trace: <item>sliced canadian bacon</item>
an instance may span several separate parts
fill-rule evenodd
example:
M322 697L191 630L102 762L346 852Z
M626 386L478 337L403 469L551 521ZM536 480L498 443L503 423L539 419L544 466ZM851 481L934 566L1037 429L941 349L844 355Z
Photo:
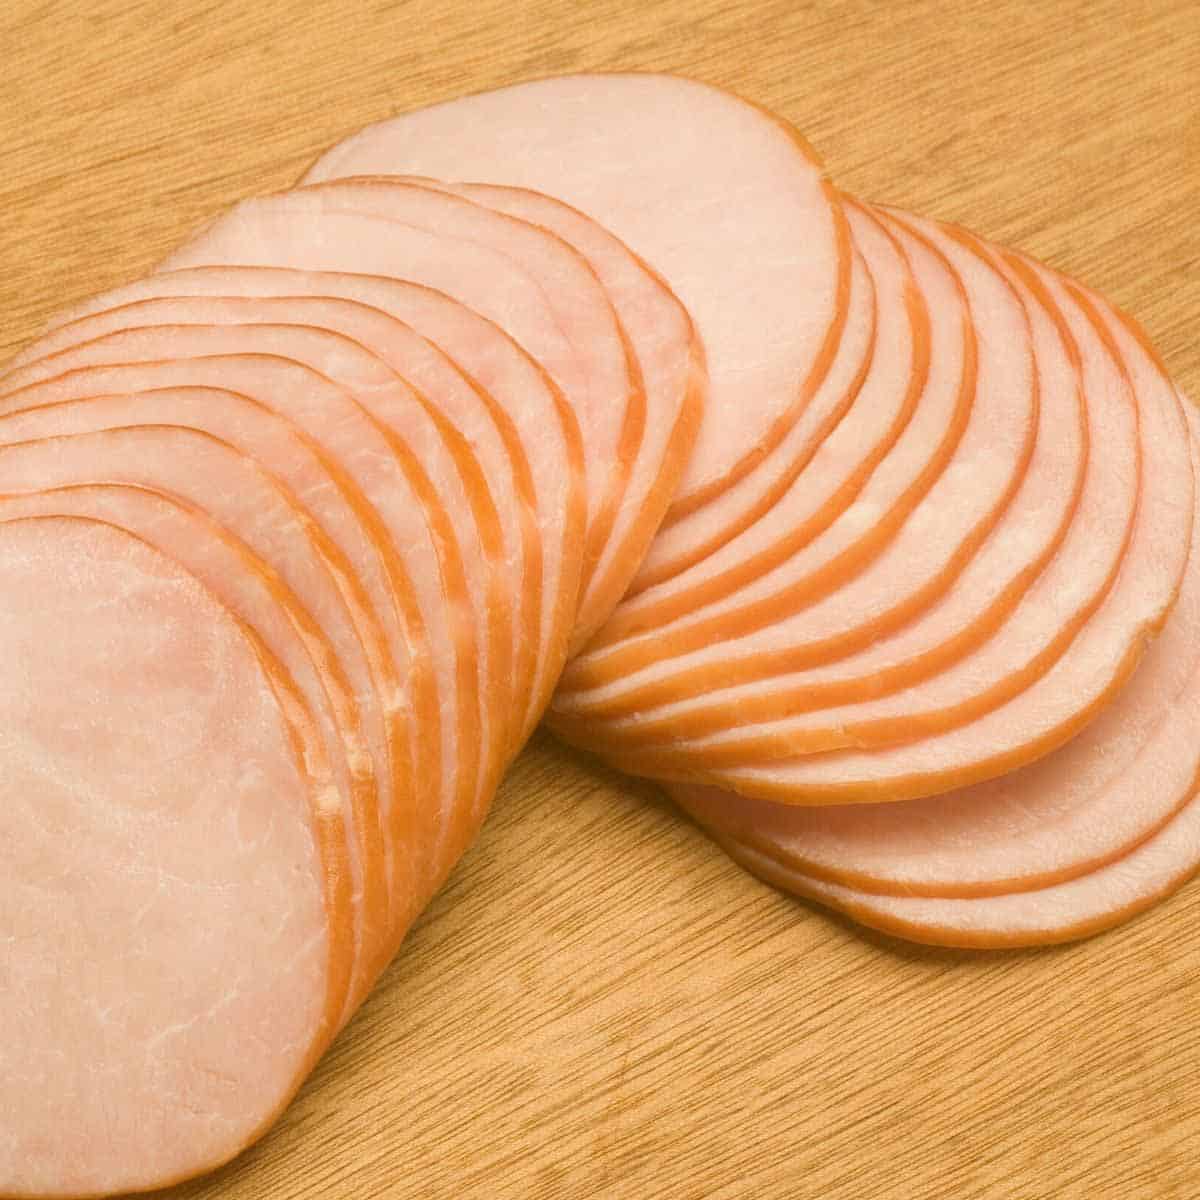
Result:
M529 189L483 184L453 184L424 179L426 185L454 192L484 205L548 228L585 256L612 302L641 380L642 406L630 404L620 436L618 458L629 474L625 494L575 621L575 644L584 644L645 569L648 550L656 554L662 541L654 536L678 487L699 432L707 384L703 350L689 314L657 275L606 229L567 204Z
M341 803L321 785L320 742L305 726L306 714L266 650L177 564L125 533L95 521L60 518L0 522L0 657L6 665L0 696L0 922L5 930L4 985L0 990L0 1190L9 1195L82 1196L149 1189L220 1166L262 1133L292 1096L339 1025L352 950L342 850L325 826Z
M1132 536L1114 586L1051 669L1013 699L966 725L901 745L865 751L836 752L706 774L704 780L743 794L788 803L832 803L911 799L977 783L1034 761L1068 741L1117 698L1150 642L1158 635L1174 604L1188 557L1193 517L1194 480L1185 420L1177 394L1144 339L1108 303L1076 286L1051 280L1085 310L1111 350L1119 354L1137 399L1143 478Z
M857 246L853 254L847 317L833 364L815 394L780 441L756 467L699 508L667 523L655 539L633 587L588 647L590 653L656 627L722 598L788 559L826 528L849 504L910 418L923 385L928 359L928 318L922 299L913 287L905 259L868 217L848 211Z
M514 646L530 639L528 629L514 629L513 598L522 594L519 547L505 547L498 511L487 480L468 442L453 423L443 416L436 393L430 398L410 386L398 371L412 345L404 335L411 332L381 312L353 302L324 298L183 297L148 300L103 310L57 330L51 337L56 349L12 371L13 382L19 386L90 360L100 349L86 345L106 338L103 360L117 361L126 356L152 357L166 348L159 340L142 356L136 328L248 325L231 344L222 335L213 350L272 352L282 339L287 344L280 347L350 391L378 422L401 440L427 480L426 490L443 496L461 553L463 579L470 590L479 629L486 631L481 671L501 686L532 687L528 673L513 675ZM497 700L489 719L496 722L519 712L528 698L519 692ZM419 354L429 348L420 338L415 348Z
M83 369L10 395L1 407L11 410L0 420L10 440L150 425L164 426L187 435L133 430L144 457L132 451L131 475L122 480L183 496L240 536L261 561L272 564L331 639L358 698L373 756L385 820L393 805L411 802L392 777L410 759L417 792L411 801L434 829L422 841L434 844L442 797L452 785L442 777L442 720L454 720L456 701L453 691L440 696L437 670L413 590L389 541L370 536L371 510L357 488L315 442L266 404L215 385L232 381L266 396L310 380L297 376L295 364L220 356L207 360ZM407 878L423 864L403 864L392 873L393 881ZM22 491L52 486L32 473Z
M149 426L135 429L105 430L73 437L52 437L0 447L0 516L6 503L31 505L29 496L88 483L124 484L163 494L198 511L208 510L222 526L244 530L246 543L261 560L277 563L282 579L310 603L310 611L328 622L342 648L350 635L339 625L340 597L323 589L321 557L284 493L270 484L258 467L209 436L178 428ZM346 860L355 928L353 996L362 996L381 965L392 927L382 828L371 761L355 744L343 741L354 732L339 725L322 735L319 714L312 714L317 730L327 806L336 798L344 839L352 849ZM411 889L407 875L396 882L401 896Z
M675 704L669 721L654 713L610 727L607 736L632 748L624 763L636 771L695 764L724 769L774 758L907 740L961 724L1011 698L1051 667L1112 585L1126 549L1138 502L1139 470L1137 413L1124 376L1079 308L1065 316L1039 276L1016 259L1016 269L1005 267L1031 318L1040 397L1039 434L1031 465L1011 506L946 594L895 635L831 666L771 681L770 688L748 686L712 692L695 705ZM1088 369L1085 381L1077 341L1084 348ZM998 607L1007 613L997 629L993 613Z
M755 849L722 839L721 844L736 862L773 885L840 911L859 923L911 941L967 949L1013 948L1061 943L1095 935L1137 915L1178 890L1200 870L1200 797L1194 791L1180 813L1128 854L1089 873L1041 889L974 898L944 898L879 895L814 878ZM1200 737L1200 726L1193 717L1188 737Z
M678 803L716 837L770 858L783 870L864 892L905 897L967 898L1042 890L1114 864L1168 824L1195 793L1200 760L1200 521L1193 521L1190 557L1177 603L1163 631L1119 697L1078 736L1036 763L981 784L923 799L876 805L790 806L745 798L715 789L676 785L669 790ZM1190 412L1193 464L1197 458L1196 417Z
M171 270L201 265L292 266L393 275L440 291L500 326L545 371L564 407L558 415L566 456L580 464L586 494L588 475L597 480L610 460L587 447L579 431L586 422L586 396L562 386L562 381L577 382L581 374L570 343L540 285L515 266L509 257L485 245L409 225L379 214L393 205L377 187L362 183L338 185L338 191L312 189L244 202L169 257L160 269ZM542 426L534 437L554 439L560 430ZM614 327L613 336L622 355L625 347ZM585 515L584 540L588 537Z
M593 218L659 272L690 312L707 351L710 398L697 443L672 507L674 513L689 512L747 473L780 441L821 383L838 347L849 292L850 246L839 205L814 153L791 127L759 108L713 87L663 74L567 75L492 91L402 115L366 128L327 152L305 176L305 183L371 174L420 175L451 181L481 181L531 189L560 199ZM730 164L736 164L736 190L730 192Z
M318 222L320 212L360 213L395 223L389 236L393 252L407 257L409 277L445 291L503 327L551 375L573 407L582 433L588 501L587 538L581 580L581 611L592 610L594 577L619 511L631 502L626 493L644 430L646 399L640 370L614 305L587 257L543 225L517 218L457 194L391 176L322 182L289 194L289 207L315 200ZM605 588L619 597L628 582L627 574Z
M278 574L261 562L241 542L195 508L143 487L69 483L68 448L48 443L43 449L54 457L52 490L0 496L0 522L39 517L66 517L101 522L125 531L180 565L249 630L290 679L323 742L319 761L330 763L326 790L333 796L357 786L365 791L354 807L354 827L342 830L341 841L353 836L377 801L371 776L356 782L346 763L361 763L367 756L358 703L326 637ZM359 901L362 931L355 941L358 951L340 1020L352 1014L394 952L390 897L364 885ZM361 859L363 877L383 881L386 875L383 841L360 837L355 853ZM404 827L400 807L394 806L393 825L384 831L384 836L409 842L412 832ZM0 450L0 475L4 474L5 456ZM407 879L396 886L411 888Z
M883 459L853 503L829 527L780 566L723 599L655 630L578 657L563 675L554 714L571 717L570 738L602 718L622 717L688 696L829 663L857 651L907 623L945 593L1010 507L1032 460L1039 427L1039 405L1027 314L1009 283L978 254L930 229L911 235L953 269L964 290L979 353L957 357L951 342L949 369L938 366L936 404L927 412L923 400L891 453ZM954 427L961 378L974 362L974 389L964 428ZM1046 479L1041 501L1057 518L1071 503ZM1008 565L1019 573L1034 556L1028 547ZM1005 615L1001 609L991 616L995 626ZM962 313L947 307L953 323ZM949 441L949 454L936 452ZM721 553L735 553L736 541Z
M217 296L342 298L380 310L411 331L417 343L393 327L386 362L402 351L407 379L444 405L444 415L459 429L477 455L507 522L509 554L517 548L524 582L520 599L537 619L537 637L525 636L514 650L514 675L519 688L533 676L533 694L524 716L523 737L533 730L561 669L576 608L578 585L578 549L584 530L581 447L558 432L570 425L560 393L526 354L494 324L435 290L394 278L329 271L245 266L196 268L157 274L102 295L75 309L14 361L15 368L76 343L76 328L93 315L160 297ZM310 243L296 249L296 255L316 264L345 256L346 237L329 246ZM349 235L355 219L343 217L328 222ZM255 246L255 256L266 257L267 241ZM281 262L287 259L286 242L276 248ZM466 387L454 385L454 374L464 376Z
M499 686L486 672L486 641L478 635L479 614L470 594L454 519L470 512L443 506L443 491L454 479L449 465L433 479L406 439L419 431L420 406L413 403L400 379L350 339L304 326L175 326L131 328L84 344L20 369L10 381L24 388L2 400L9 409L27 405L29 391L42 384L41 404L55 395L50 377L56 369L68 395L88 368L128 366L169 362L166 386L192 385L228 388L254 398L308 436L325 457L327 468L340 474L343 493L356 495L355 512L369 538L363 569L389 563L389 578L402 578L411 589L440 679L443 795L440 814L445 837L456 838L466 830L482 796L490 795L489 773L498 772L506 730L487 688ZM250 452L281 479L287 480L290 464L281 440L263 437ZM404 416L394 424L379 413ZM430 452L436 442L427 438L422 447ZM132 380L118 387L137 391Z
M693 568L751 529L777 505L785 508L795 501L796 479L823 449L860 394L874 355L876 336L876 288L872 274L861 253L853 249L845 318L834 358L820 385L774 446L754 466L701 505L666 519L652 543L614 619L604 625L600 639L607 643L651 614L684 611L700 597L693 594L698 578ZM810 491L807 513L798 513L786 541L801 545L851 501L854 483L839 489ZM860 454L869 463L877 443L867 438L859 442ZM786 554L786 543L776 544L774 554ZM850 462L843 465L843 474L852 474Z

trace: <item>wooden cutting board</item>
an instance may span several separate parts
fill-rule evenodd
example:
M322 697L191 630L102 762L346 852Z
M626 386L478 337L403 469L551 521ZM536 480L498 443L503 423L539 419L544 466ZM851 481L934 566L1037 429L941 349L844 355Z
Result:
M870 935L749 879L647 787L605 773L541 736L513 770L485 833L413 932L397 961L274 1131L233 1165L170 1196L323 1200L626 1197L666 1200L1190 1198L1200 1194L1200 884L1117 932L1077 946L1034 953L939 953ZM730 87L796 121L846 189L957 220L1025 248L1101 288L1142 318L1180 382L1200 397L1200 12L1196 2L730 3L726 0L613 0L609 2L234 0L8 0L0 9L0 360L31 337L54 309L142 272L193 226L242 195L287 184L337 137L392 111L542 74L593 68L669 69Z

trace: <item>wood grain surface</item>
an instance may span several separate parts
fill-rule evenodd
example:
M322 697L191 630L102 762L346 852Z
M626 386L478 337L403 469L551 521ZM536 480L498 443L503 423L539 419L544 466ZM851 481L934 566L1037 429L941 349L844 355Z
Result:
M169 1193L171 1200L634 1197L667 1200L1194 1198L1200 1189L1200 884L1111 935L1050 952L969 954L923 950L864 933L747 878L650 788L608 774L539 736L513 769L484 834L410 936L398 959L274 1131L228 1169ZM142 272L193 226L240 196L285 185L339 136L393 111L541 74L592 68L669 69L729 87L796 121L846 189L960 221L1080 275L1141 317L1182 385L1200 397L1200 10L1195 2L732 3L727 0L477 1L213 0L6 1L0 7L0 360L28 340L55 309Z

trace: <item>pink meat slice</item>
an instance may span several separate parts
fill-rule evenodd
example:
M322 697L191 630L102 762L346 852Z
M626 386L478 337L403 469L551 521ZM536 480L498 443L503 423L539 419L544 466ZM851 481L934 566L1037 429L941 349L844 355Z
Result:
M463 554L447 515L462 513L461 501L437 502L456 482L447 463L431 481L421 456L435 448L434 437L419 442L419 454L407 440L420 437L420 406L413 403L403 380L347 338L300 326L196 326L133 328L101 338L21 369L8 384L29 389L55 372L83 371L90 367L171 361L176 371L169 384L225 387L259 399L310 436L362 497L355 511L369 528L372 553L363 565L374 567L381 554L394 555L414 595L440 681L443 793L440 806L443 837L456 837L462 814L474 811L490 790L487 755L498 737L497 713L484 704L486 656L477 633L477 616L463 581ZM252 453L270 470L286 481L289 467L279 442L257 445ZM138 390L134 383L124 383L121 390ZM72 375L63 375L69 390Z
M47 444L42 449L54 458L55 488L0 498L0 522L37 517L67 517L100 522L121 529L179 564L241 623L249 628L288 677L320 736L324 749L323 760L333 766L321 789L331 796L341 796L357 785L363 793L351 806L355 827L361 829L370 806L376 803L373 777L356 780L346 764L359 763L367 756L357 701L323 632L275 572L255 558L245 544L200 512L143 487L63 483L72 475L62 467L70 449ZM356 960L341 1019L348 1019L388 960L392 935L388 896L378 896L377 911L369 911L373 896L357 896L362 930L355 938ZM361 838L355 851L363 865L363 874L383 881L383 840ZM397 819L383 836L408 842L412 833ZM7 478L5 454L0 450L0 478Z
M605 227L660 274L692 315L705 347L710 377L709 401L696 446L672 507L678 513L698 506L750 470L783 436L827 373L840 337L849 285L849 243L836 199L815 156L794 130L756 107L707 85L659 74L613 74L562 76L476 95L402 115L364 129L327 152L305 176L306 183L356 175L419 175L451 181L480 181L531 189L567 202Z
M1200 523L1193 521L1190 558L1176 608L1127 687L1108 709L1078 736L1038 762L985 783L928 798L887 804L803 807L775 804L709 788L675 786L670 791L683 808L720 838L772 859L781 869L860 891L905 897L967 898L1042 890L1097 870L1123 857L1171 821L1195 791L1200 762ZM1196 416L1190 413L1193 464L1197 460Z
M944 597L894 636L830 667L774 680L768 698L745 687L717 691L702 700L704 718L698 730L686 703L674 706L675 719L666 724L655 714L634 729L639 746L655 747L629 761L634 769L645 770L649 761L727 767L791 755L906 740L960 724L1012 697L1051 667L1112 585L1128 543L1138 499L1139 471L1137 415L1122 374L1081 309L1063 295L1063 309L1048 289L1055 284L1046 271L1025 281L1016 269L1008 269L1009 282L1018 290L1031 317L1040 396L1039 435L1030 467L1009 510ZM857 683L862 699L836 704L838 688ZM887 689L886 680L907 677L907 687ZM1079 345L1083 348L1088 377L1081 379ZM996 630L993 612L1011 608ZM1058 505L1045 502L1056 490L1062 495ZM822 690L836 702L822 704Z
M583 254L608 295L630 347L641 384L634 392L644 403L628 407L617 456L628 475L623 502L615 515L575 622L574 645L581 646L604 621L644 568L648 550L681 480L696 439L703 414L707 377L702 348L688 312L658 277L610 232L571 206L529 189L483 184L453 184L424 179L428 186L451 191L478 203L547 228ZM661 537L652 542L657 552Z
M442 712L455 713L455 695L440 696L435 664L420 622L420 612L401 564L371 532L370 509L353 481L344 477L320 447L271 407L271 397L312 383L296 364L272 358L215 357L199 360L83 369L10 394L0 405L9 439L76 434L113 427L156 426L136 433L147 449L127 451L128 481L181 496L242 538L262 562L272 564L330 638L363 712L385 816L408 799L392 779L410 774L403 764L411 761L418 808L436 831L443 793L451 787L441 771ZM52 484L32 470L23 491ZM416 865L393 872L395 880L406 878ZM228 382L242 387L239 394L222 388ZM96 464L83 461L81 469L94 472Z
M453 372L449 385L467 386L459 373L423 339L376 309L336 298L166 297L105 309L55 330L41 359L27 362L12 373L16 383L41 377L94 352L84 345L129 329L207 325L255 327L239 331L233 349L274 349L284 327L289 326L286 350L297 356L303 351L307 363L353 393L386 430L399 436L443 497L462 553L463 572L475 611L475 623L485 634L480 671L496 691L510 687L509 695L498 695L490 707L495 719L519 713L529 698L515 689L532 686L527 663L524 675L515 676L512 665L516 645L529 640L524 628L516 629L512 597L522 594L520 547L505 546L498 511L488 482L466 438L442 414L438 392L427 395L409 385L402 373L407 352L415 353L426 367L444 366ZM109 357L120 358L124 342L117 342ZM320 337L318 330L340 337Z
M1069 284L1067 290L1118 353L1136 395L1142 458L1142 482L1133 532L1115 584L1054 666L1018 696L967 725L901 745L866 751L842 751L712 773L703 780L742 794L789 803L830 803L912 799L979 782L1034 761L1073 737L1114 699L1167 619L1177 596L1188 555L1192 525L1194 480L1184 416L1174 389L1145 344L1106 302Z
M658 628L577 658L564 674L555 708L572 716L571 738L591 720L622 716L707 691L821 665L862 649L911 620L946 592L1008 510L1029 468L1039 428L1039 403L1028 316L1010 285L980 256L929 228L919 234L953 270L964 290L978 351L948 342L948 361L929 365L932 384L906 429L852 504L825 531L780 566L727 597ZM976 362L973 396L962 431L955 428L964 363ZM1053 514L1061 514L1067 501L1054 487L1057 478L1050 471L1039 499ZM875 552L864 567L857 561L865 531ZM1034 554L1026 547L1010 566L1024 569ZM841 557L849 552L853 565L848 579L839 569ZM948 437L950 454L940 459L936 447ZM898 504L900 521L892 526L887 517ZM946 308L953 325L962 311ZM721 553L735 554L735 542ZM929 479L931 457L937 473Z
M273 265L353 271L363 269L407 279L445 293L500 326L547 371L547 377L556 382L564 378L572 352L567 338L561 333L541 287L513 267L510 259L489 247L402 224L375 213L367 199L355 210L351 196L367 189L365 184L336 197L318 189L244 202L174 254L163 265L163 270L229 264L254 266ZM578 450L586 481L589 459L599 468L603 463L580 437L581 397L563 387L559 393L568 403L560 417L563 439ZM559 430L541 428L537 437L555 437ZM376 203L382 211L389 204L381 198Z
M0 1191L8 1195L77 1196L153 1188L222 1164L262 1132L287 1102L336 1029L345 932L321 853L320 806L299 749L304 737L251 637L178 565L128 535L95 521L38 519L0 524L0 658L7 664L0 696L0 926L6 932L0 991Z
M1094 935L1133 917L1182 887L1200 869L1200 798L1194 794L1177 817L1127 855L1085 875L1039 890L976 898L946 899L876 895L810 877L749 847L723 842L724 848L740 865L777 887L837 909L862 924L916 942L962 948L1015 948L1066 942ZM1192 737L1200 734L1193 721Z
M256 464L209 436L181 428L150 426L20 442L0 448L0 517L5 504L33 503L29 495L96 482L140 488L166 496L199 511L207 510L217 522L244 533L244 541L262 561L275 563L286 586L299 595L318 620L328 618L332 635L344 646L347 636L340 597L324 583L328 570L285 492L273 485ZM352 996L362 996L382 964L382 948L390 936L387 884L383 871L383 835L374 791L378 781L366 756L339 742L340 730L316 727L317 748L305 752L320 755L323 802L339 814L342 840L353 850L345 856L354 932ZM410 876L394 881L404 901L409 902ZM213 488L214 479L228 483L226 488Z
M903 300L880 321L876 310L903 286L904 265L886 250L868 259L857 249L853 252L846 321L832 366L811 400L772 449L754 469L697 508L668 521L657 535L631 588L589 649L612 644L640 630L650 629L724 595L780 563L822 531L843 511L906 420L920 387L896 387L910 365L920 372L921 336L928 321L919 303L906 312Z
M498 485L492 495L514 496L522 525L528 595L540 603L541 619L534 696L525 715L524 737L534 728L561 670L577 605L584 528L583 455L578 429L559 391L542 371L499 327L435 290L392 277L352 273L404 269L403 259L390 260L389 224L370 217L330 215L321 223L324 235L318 242L287 223L261 227L253 236L241 237L246 231L224 226L225 257L253 262L164 273L91 302L69 315L74 321L100 309L163 295L240 295L305 294L332 295L374 305L411 326L450 356L468 375L499 434L498 444L477 410L468 405L449 415L476 447L489 479L501 479L505 468L513 473L512 493Z
M645 395L637 364L613 303L587 258L548 228L495 210L460 195L397 178L379 177L320 183L289 194L288 206L314 201L317 221L321 212L364 214L394 223L390 236L394 252L409 257L409 277L446 291L501 326L548 371L574 409L584 445L588 511L581 608L592 608L595 573L619 510L630 502L626 495L635 451L623 438L631 415L644 419Z

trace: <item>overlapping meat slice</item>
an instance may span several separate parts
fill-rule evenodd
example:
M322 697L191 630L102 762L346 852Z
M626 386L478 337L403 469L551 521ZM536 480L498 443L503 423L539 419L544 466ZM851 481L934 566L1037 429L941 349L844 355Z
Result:
M428 632L432 656L442 678L444 795L441 814L446 830L459 828L458 814L484 811L507 745L505 691L511 680L495 677L494 649L510 637L507 611L489 615L483 574L491 567L480 555L470 502L463 494L463 481L428 415L399 377L352 340L304 326L221 326L196 324L127 329L81 345L20 369L12 381L27 388L59 371L71 387L71 374L93 366L175 358L182 381L213 385L232 378L239 355L250 358L260 377L246 371L247 388L231 381L226 385L262 399L311 436L359 491L376 540L401 564L419 607L421 627ZM265 439L250 451L286 479L279 443ZM197 321L214 301L196 300Z
M924 799L873 805L789 806L745 798L715 789L681 786L670 789L680 804L715 835L776 861L782 870L877 895L963 899L1045 890L1117 862L1174 818L1196 789L1200 758L1200 520L1192 526L1191 552L1179 599L1163 631L1120 696L1076 738L1038 762L985 783ZM1192 459L1196 462L1196 415L1192 414Z
M780 561L793 546L803 545L851 502L856 488L873 465L879 447L878 432L861 426L869 407L864 404L847 417L867 378L876 344L876 288L872 273L859 250L852 248L845 317L834 357L819 385L776 442L752 468L698 506L668 517L661 527L613 619L603 627L601 642L616 640L633 625L688 610L705 597L714 580L702 569L692 569L735 539L754 531L763 515L800 503L800 511L788 522L780 522L764 545L763 560ZM858 428L851 458L837 463L840 481L813 488L797 486L797 478L811 465L814 473L834 458L828 443L834 438L844 449L852 443L839 424ZM912 313L918 326L924 315Z
M1050 668L1111 586L1125 551L1137 504L1139 464L1136 411L1121 374L1081 310L1065 318L1038 273L1015 259L1012 267L992 251L992 260L1007 271L1031 318L1040 397L1039 435L1031 465L1008 512L944 596L893 636L826 667L724 690L622 723L613 733L635 748L625 761L636 770L734 767L799 754L909 740L960 724L1001 704ZM1084 392L1077 338L1084 347L1089 369ZM1007 613L996 629L994 612Z
M365 669L358 628L370 635L370 616L357 611L359 598L336 581L345 570L344 557L330 539L310 533L311 522L288 490L278 485L258 464L207 433L163 425L107 429L102 420L95 432L17 442L0 448L0 520L6 510L70 513L72 499L62 497L59 508L37 498L57 489L72 489L75 506L84 502L75 490L86 484L124 485L173 502L238 534L252 557L276 565L279 582L295 595L336 648L364 723L372 754L363 753L346 704L337 712L323 685L337 686L332 664L322 664L324 679L293 678L304 703L315 696L320 707L312 713L319 744L305 753L324 765L319 772L324 805L339 816L343 841L351 848L344 862L354 918L353 971L346 1013L362 996L386 960L393 927L412 897L412 876L401 863L389 880L377 787L410 783L369 717L378 707ZM218 545L183 546L170 542L170 557L197 565L201 556L220 553ZM225 585L244 596L256 585L245 563ZM273 656L286 634L275 621L275 633L257 626L257 638ZM97 507L77 514L111 521L112 510ZM386 781L373 767L373 757L400 778ZM216 409L221 395L210 391L195 399ZM303 665L299 655L288 656L292 666ZM393 804L404 805L406 796L392 796ZM398 733L409 736L407 725L399 725Z
M1105 302L1071 285L1065 291L1083 308L1108 347L1117 354L1137 398L1138 430L1142 459L1142 479L1133 531L1115 583L1051 669L1006 703L958 728L881 749L840 751L721 771L703 779L743 794L790 803L832 803L915 798L979 782L1033 761L1064 743L1115 698L1171 611L1187 560L1192 521L1194 481L1183 414L1176 393L1143 338Z
M839 206L815 156L794 130L762 110L710 86L661 74L572 75L523 84L408 113L366 128L326 153L306 176L306 182L373 174L414 174L452 181L479 181L531 189L567 202L605 227L660 274L692 315L707 353L710 397L696 446L671 509L676 515L692 511L750 472L784 436L816 392L832 363L845 321L850 280L850 242ZM737 163L731 192L730 163Z
M114 337L123 330L165 327L147 354L167 351L172 328L209 325L238 326L233 343L223 334L212 350L273 351L282 336L288 343L282 349L305 360L353 393L386 430L402 439L406 460L417 464L409 470L429 497L435 489L444 496L478 628L482 631L481 672L495 693L488 722L516 716L528 702L530 661L518 675L512 666L516 646L530 640L526 628L515 628L514 597L521 594L520 547L506 548L496 505L481 466L459 429L442 415L442 390L468 386L460 374L422 339L381 312L353 302L327 298L267 298L187 297L151 300L104 310L55 331L48 339L42 360L28 362L13 373L15 383L38 378L101 354L104 361L118 361L125 355L129 340ZM418 355L427 384L442 385L428 396L410 386L391 369L402 368L408 355ZM339 337L320 336L319 329Z
M585 257L608 295L630 347L642 385L631 394L644 400L641 406L630 404L620 436L618 462L629 480L575 621L575 642L580 645L601 624L646 565L647 552L681 480L701 425L707 381L703 351L689 314L661 280L610 232L571 206L532 190L488 184L456 184L424 179L426 185L448 191L551 230ZM657 553L663 539L653 541Z
M586 262L559 239L532 226L450 195L409 185L357 179L244 202L175 253L162 266L167 270L200 265L284 265L391 275L437 289L501 327L544 371L566 404L559 418L568 453L583 463L588 519L584 535L585 560L594 559L591 529L604 530L608 477L616 467L617 418L625 412L630 360L610 303ZM493 232L493 243L457 236L438 227L446 205L460 206ZM528 253L528 238L556 250L556 260L534 276L516 255ZM412 196L435 206L422 227L407 223ZM544 427L530 436L542 440L558 432ZM588 574L581 574L581 590L585 590Z
M177 564L128 535L100 522L57 518L0 522L0 655L6 666L0 697L0 862L0 917L6 936L0 1006L5 1032L0 1047L0 1187L14 1195L85 1195L146 1189L217 1166L258 1136L288 1102L338 1026L353 948L337 846L323 831L326 810L340 803L320 789L320 747L286 678L264 648Z
M504 560L523 585L509 597L514 611L514 691L530 693L520 733L522 742L539 718L561 668L576 607L584 520L581 452L577 442L562 434L571 427L560 395L534 362L497 326L437 291L391 277L269 267L197 268L161 273L97 297L71 312L14 364L17 368L76 343L88 333L125 322L130 307L150 300L199 296L306 299L319 305L305 315L335 324L337 316L324 302L331 297L369 308L390 319L383 344L365 330L361 312L355 315L355 330L375 352L441 408L442 414L471 446L487 479L504 528ZM347 240L334 238L328 243L307 242L297 253L317 265L346 257ZM341 216L326 223L348 235L356 220ZM258 244L255 255L266 258L269 241ZM274 251L280 262L288 258L286 245Z
M566 670L555 701L554 721L571 738L586 745L614 730L611 721L725 687L761 681L827 664L866 647L912 620L946 592L1017 498L1031 513L1037 529L1057 530L1074 497L1057 493L1054 465L1041 460L1041 482L1033 498L1021 486L1033 457L1040 417L1027 314L1010 285L977 253L930 230L906 235L904 245L924 245L928 253L913 260L927 270L921 285L941 280L943 291L928 294L929 312L939 328L926 387L911 421L853 502L827 529L771 572L714 603L656 629L583 655ZM1008 579L1026 572L1046 538L1029 538L1005 564ZM737 569L738 539L712 558L713 566ZM957 425L964 385L972 389L963 427ZM989 616L993 627L1003 619L1006 609L998 606ZM893 363L884 378L895 388L908 380L896 381ZM964 304L969 304L971 322L963 324Z

